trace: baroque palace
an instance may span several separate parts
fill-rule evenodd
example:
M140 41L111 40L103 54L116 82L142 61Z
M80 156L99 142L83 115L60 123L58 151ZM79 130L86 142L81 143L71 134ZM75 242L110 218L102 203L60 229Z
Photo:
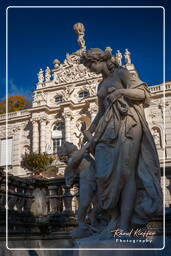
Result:
M56 58L53 62L53 68L47 67L44 72L41 68L38 74L38 81L36 88L33 92L33 100L31 109L8 113L8 138L6 138L6 114L0 115L0 165L5 171L7 161L9 172L14 175L23 177L27 175L26 171L21 166L22 155L26 152L37 152L51 154L57 154L58 148L64 141L74 142L79 148L82 142L81 123L84 121L88 127L94 118L98 109L96 93L96 89L98 84L102 79L101 75L97 75L88 71L86 67L79 63L80 58L78 52L70 54L66 54L66 58L62 64ZM160 84L148 87L151 93L151 103L150 107L145 109L146 117L157 147L160 161L162 168L165 159L166 169L166 186L168 189L166 198L169 202L171 200L169 192L170 187L171 149L171 80L164 84ZM138 76L135 66L131 62L130 53L127 48L124 54L125 61L122 64L122 55L120 51L117 52L115 57L119 64L128 69L132 74L132 76ZM60 161L56 161L58 176L63 175L64 166ZM6 150L6 143L8 140L8 150ZM165 111L165 128L164 125L164 109ZM165 99L164 96L164 88L165 90ZM164 135L164 128L165 130L165 138Z

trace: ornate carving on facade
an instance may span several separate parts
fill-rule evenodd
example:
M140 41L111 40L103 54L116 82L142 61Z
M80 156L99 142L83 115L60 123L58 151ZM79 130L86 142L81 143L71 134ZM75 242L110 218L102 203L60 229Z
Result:
M42 122L46 122L47 124L48 120L48 119L46 115L40 115L39 119L41 123Z
M87 106L83 108L79 111L79 115L81 116L85 116L90 118L91 116L90 112L88 108L88 106Z
M2 139L6 137L6 132L4 127L4 130L0 130L0 140L2 137Z
M42 105L46 103L47 101L47 97L46 93L42 91L43 92L35 92L33 98L33 107L35 103L38 104Z
M164 108L168 106L169 106L169 102L164 100L163 98L162 98L159 103L158 106L159 109L161 110L162 118L164 118Z
M12 132L13 134L16 133L21 130L21 127L20 126L16 126L12 128Z
M96 114L98 110L98 106L95 104L93 104L93 105L89 107L88 111L89 111L91 115L94 114Z
M54 81L56 84L60 84L71 83L88 79L101 77L101 75L99 75L89 72L87 68L82 64L79 63L80 56L79 58L79 56L75 54L70 54L72 55L67 54L63 64L61 64L58 70L54 72L53 77Z
M68 101L75 88L75 84L70 85L72 86L68 86L68 85L64 87L64 91L62 91L62 94L64 101Z
M64 118L65 119L69 118L70 120L72 116L72 112L69 110L65 110L62 114L62 115Z
M96 96L97 94L97 87L98 81L97 80L93 81L95 80L88 80L87 83L89 86L87 86L87 87L89 91L90 96Z
M29 154L31 151L30 145L25 144L24 147L24 154Z
M74 133L75 136L77 140L77 144L79 148L81 147L84 135L83 134L81 130L82 124L82 120L77 120L76 123L76 127L75 125L76 129Z
M157 123L158 121L158 111L154 110L151 110L149 114L148 113L148 118L152 120L151 121L153 125Z

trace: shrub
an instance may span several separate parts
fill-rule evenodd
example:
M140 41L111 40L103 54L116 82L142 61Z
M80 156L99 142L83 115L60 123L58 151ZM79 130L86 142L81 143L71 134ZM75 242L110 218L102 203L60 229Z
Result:
M47 169L52 163L55 158L52 156L47 155L49 154L43 153L45 154L36 153L32 153L28 154L26 153L22 158L21 165L23 168L28 170L34 173L35 174L39 174L43 171L47 170Z

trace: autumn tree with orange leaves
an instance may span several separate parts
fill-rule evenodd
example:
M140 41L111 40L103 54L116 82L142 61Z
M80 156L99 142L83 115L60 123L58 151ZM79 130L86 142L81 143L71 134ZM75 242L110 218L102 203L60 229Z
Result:
M25 96L10 96L8 99L8 112L12 112L22 110L26 108L30 107L31 103L27 100ZM6 100L2 100L4 101L0 102L0 114L2 114L6 113Z

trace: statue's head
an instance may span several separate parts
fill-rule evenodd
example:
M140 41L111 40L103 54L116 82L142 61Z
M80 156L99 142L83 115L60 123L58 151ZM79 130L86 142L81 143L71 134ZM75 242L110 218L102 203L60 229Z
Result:
M104 51L98 48L93 48L89 50L83 51L81 59L81 63L85 65L91 72L95 72L96 74L103 73L104 69L106 69L110 72L112 72L113 71L115 67L119 67L119 66L115 61L113 56L112 55L110 50L108 50L109 47Z
M59 159L63 162L67 163L67 162L69 158L72 153L78 150L78 148L72 143L66 141L66 143L65 141L61 147L59 147L58 152Z

